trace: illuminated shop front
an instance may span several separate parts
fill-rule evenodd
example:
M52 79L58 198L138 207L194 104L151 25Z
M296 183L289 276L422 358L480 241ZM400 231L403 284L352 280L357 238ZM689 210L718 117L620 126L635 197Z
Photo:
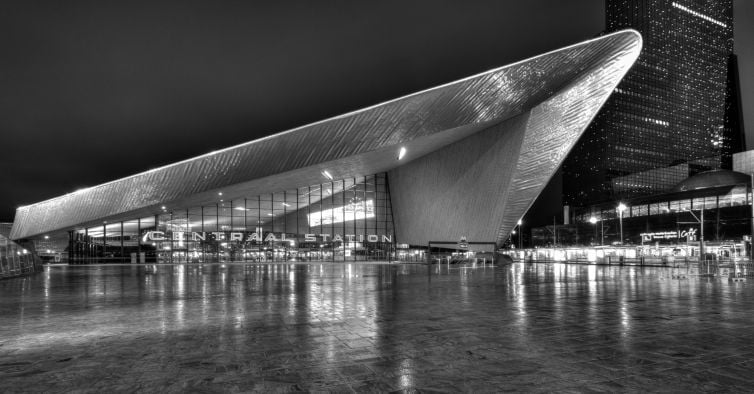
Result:
M383 260L393 258L395 240L390 198L385 173L375 175L341 180L246 198L224 199L221 191L217 193L217 203L173 211L165 205L160 214L70 231L69 260L74 263L85 263L92 260L100 262L164 262L283 261L340 261Z
M739 172L724 170L717 170L698 174L683 181L667 194L636 198L618 203L606 203L576 210L576 225L579 231L580 245L603 245L676 246L679 252L689 250L691 255L696 253L703 234L709 250L714 247L742 250L742 244L751 234L751 215L752 197L748 175Z

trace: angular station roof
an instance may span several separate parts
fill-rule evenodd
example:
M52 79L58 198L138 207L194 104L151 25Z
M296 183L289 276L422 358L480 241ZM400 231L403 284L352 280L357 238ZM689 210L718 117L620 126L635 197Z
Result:
M636 59L641 49L641 37L636 31L628 30L607 35L387 102L242 144L30 205L18 208L11 234L11 239L21 239L58 231L157 214L163 205L178 210L216 202L218 190L228 199L248 197L329 181L323 174L325 170L335 179L351 178L388 171L537 107L564 91L573 92L565 100L586 100L593 108L586 124L579 123L576 139ZM575 84L588 85L593 78L607 78L599 84L599 95L573 88ZM407 155L398 162L397 157L400 147L407 148Z

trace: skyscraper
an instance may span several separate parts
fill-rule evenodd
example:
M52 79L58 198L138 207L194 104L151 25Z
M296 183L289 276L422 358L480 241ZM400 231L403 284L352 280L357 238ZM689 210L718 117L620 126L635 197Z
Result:
M724 167L730 163L729 156L742 148L741 134L726 117L726 110L737 105L726 105L726 100L734 96L730 92L729 66L733 49L733 0L606 0L606 32L629 28L637 29L644 38L644 49L638 60L607 102L563 165L565 204L584 206L593 203L664 192L689 176L702 171Z

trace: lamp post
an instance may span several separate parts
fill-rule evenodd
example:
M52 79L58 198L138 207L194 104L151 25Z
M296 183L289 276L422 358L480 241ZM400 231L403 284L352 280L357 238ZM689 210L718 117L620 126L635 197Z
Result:
M604 245L604 220L599 220L601 225L600 234L600 246ZM596 237L597 231L596 227L596 223L598 220L596 217L592 216L591 218L590 216L589 222L595 225L595 239Z
M519 235L518 233L519 249L522 249L522 239L523 233L521 229L522 224L522 220L519 219L517 223L518 229Z
M700 216L698 217L694 214L692 210L689 209L688 211L696 220L700 225L700 256L699 258L700 262L705 260L705 256L704 233L704 206L700 210Z
M623 245L623 239L624 241L623 233L623 229L622 220L623 212L628 208L625 204L621 202L618 206L617 208L619 212L619 216L620 236L620 244Z
M750 244L750 250L749 254L750 260L754 261L754 201L751 201L751 208L752 206L751 213L750 223L751 229L751 236L749 244ZM749 191L754 197L754 171L750 175L750 180ZM747 194L747 201L748 199L748 192Z

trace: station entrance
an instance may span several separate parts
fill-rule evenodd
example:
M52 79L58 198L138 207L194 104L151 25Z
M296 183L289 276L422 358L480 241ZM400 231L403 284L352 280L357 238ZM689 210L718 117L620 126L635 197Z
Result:
M480 263L478 262L495 264L495 252L498 245L494 242L469 242L464 238L458 241L429 241L426 257L427 263L432 264L439 264Z

